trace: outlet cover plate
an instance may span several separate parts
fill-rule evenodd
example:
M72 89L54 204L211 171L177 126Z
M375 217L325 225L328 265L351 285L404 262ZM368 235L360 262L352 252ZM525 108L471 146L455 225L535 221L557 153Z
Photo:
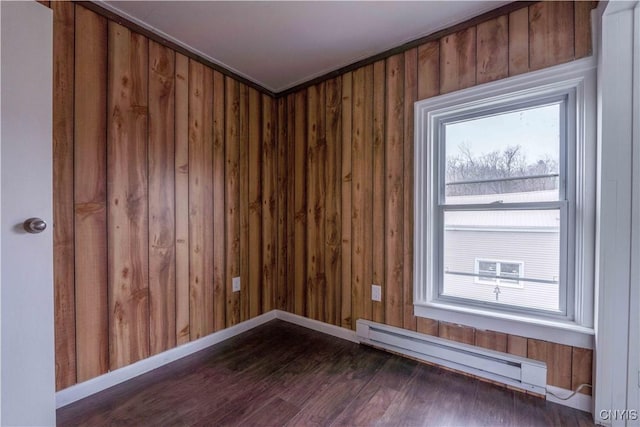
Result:
M379 285L372 284L372 291L371 296L372 294L372 300L380 302L381 300L381 286Z
M239 292L241 288L240 281L240 277L234 277L232 280L232 291L235 292Z

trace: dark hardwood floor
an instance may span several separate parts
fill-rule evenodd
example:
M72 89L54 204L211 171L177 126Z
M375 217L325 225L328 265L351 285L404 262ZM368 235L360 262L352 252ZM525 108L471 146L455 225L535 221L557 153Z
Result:
M57 415L58 426L82 425L181 426L185 425L290 426L332 425L341 426L388 425L479 426L556 426L593 425L590 414L572 409L451 372L332 337L281 321L275 320L222 343L58 410Z

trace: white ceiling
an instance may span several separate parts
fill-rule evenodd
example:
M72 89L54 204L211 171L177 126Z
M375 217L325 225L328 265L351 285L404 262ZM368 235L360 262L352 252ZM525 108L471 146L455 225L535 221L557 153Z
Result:
M278 92L355 62L450 26L510 2L477 0L473 1L311 1L305 2L291 1L110 1L98 2L105 7L141 25L274 92Z

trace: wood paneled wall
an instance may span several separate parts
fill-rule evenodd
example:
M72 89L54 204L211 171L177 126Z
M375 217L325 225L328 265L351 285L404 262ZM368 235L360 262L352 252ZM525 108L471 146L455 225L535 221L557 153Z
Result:
M594 2L541 2L493 18L291 94L278 100L278 154L288 165L289 172L278 177L281 190L279 229L280 255L286 260L278 270L280 284L276 297L280 307L308 317L348 328L355 328L355 320L361 318L545 361L548 365L550 384L568 389L591 382L591 350L488 331L413 316L412 288L413 284L413 103L418 100L584 57L592 52L589 14ZM371 301L371 283L382 285L382 302Z
M54 259L57 386L59 390L277 308L351 329L360 317L548 362L550 384L569 389L591 380L592 351L412 316L413 246L413 102L429 97L587 56L592 52L589 15L593 2L543 2L515 10L274 100L251 87L71 2L50 2L54 13ZM383 302L371 302L370 284L382 285ZM241 276L242 292L231 292L231 278Z
M276 149L276 100L72 2L51 2L54 15L54 201L56 376L58 390L206 335L272 309L275 301L278 212L277 171L286 167ZM243 290L231 293L231 279L240 275Z

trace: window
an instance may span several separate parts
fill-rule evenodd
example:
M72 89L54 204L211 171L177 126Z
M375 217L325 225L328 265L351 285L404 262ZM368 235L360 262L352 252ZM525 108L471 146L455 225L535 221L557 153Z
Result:
M524 263L519 261L504 261L480 259L476 258L474 271L475 277L475 283L480 284L485 284L495 286L502 286L523 288L519 278L523 276Z
M450 312L513 320L589 331L593 324L593 272L595 197L595 98L595 69L591 60L583 60L416 102L415 315L459 322ZM492 329L515 333L505 324Z

